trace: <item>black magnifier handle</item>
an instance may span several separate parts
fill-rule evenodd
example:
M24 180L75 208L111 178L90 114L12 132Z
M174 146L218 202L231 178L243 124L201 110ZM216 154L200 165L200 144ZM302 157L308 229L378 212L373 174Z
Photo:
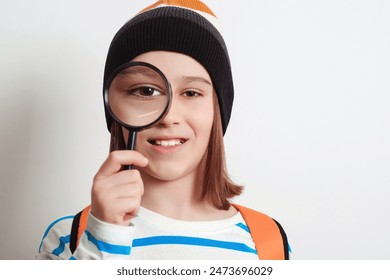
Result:
M137 134L138 133L134 130L129 130L129 132L127 144L127 150L135 150ZM133 165L125 165L124 168L124 170L129 170L133 169Z

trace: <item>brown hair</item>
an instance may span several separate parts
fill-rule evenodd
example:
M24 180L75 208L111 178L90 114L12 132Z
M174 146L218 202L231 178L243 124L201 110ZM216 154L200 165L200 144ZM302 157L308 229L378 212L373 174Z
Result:
M220 111L217 98L214 98L214 116L212 128L210 135L209 144L204 158L205 162L204 166L202 187L201 192L201 199L204 199L218 209L228 210L230 206L229 199L242 193L243 187L234 183L230 178L227 171L223 135L222 123ZM116 150L122 150L126 148L122 128L117 122L113 121L111 125L111 133L110 152Z
M227 210L230 205L229 199L242 193L243 189L243 186L237 185L231 180L227 171L225 153L223 137L223 133L221 116L217 98L214 98L214 118L208 148L206 152L206 159L202 189L202 198L209 202L217 208Z

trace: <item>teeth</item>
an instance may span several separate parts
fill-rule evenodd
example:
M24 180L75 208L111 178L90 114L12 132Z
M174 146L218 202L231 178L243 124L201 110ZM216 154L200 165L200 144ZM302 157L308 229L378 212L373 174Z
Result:
M154 143L156 145L166 147L170 147L180 145L184 143L184 141L176 139L174 140L155 140Z

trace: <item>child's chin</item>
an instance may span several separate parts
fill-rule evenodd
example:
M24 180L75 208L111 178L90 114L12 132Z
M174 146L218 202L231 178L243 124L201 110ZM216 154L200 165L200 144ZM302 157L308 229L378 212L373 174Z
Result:
M182 166L183 165L174 164L168 163L170 164L158 165L155 166L151 165L149 166L144 169L144 172L148 173L149 176L153 177L158 180L163 181L173 181L178 180L184 177L190 173L191 172Z

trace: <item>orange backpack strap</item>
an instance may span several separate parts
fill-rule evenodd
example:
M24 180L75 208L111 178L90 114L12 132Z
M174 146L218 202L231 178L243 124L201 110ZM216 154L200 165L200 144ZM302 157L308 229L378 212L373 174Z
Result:
M244 219L248 227L256 248L258 255L259 259L266 260L284 260L289 258L288 245L287 237L282 227L274 220L268 216L262 213L246 207L236 204L232 205L240 212Z
M71 233L70 240L70 249L73 254L78 245L80 239L87 226L88 216L90 211L91 205L90 205L86 207L76 215L75 216L72 223Z

